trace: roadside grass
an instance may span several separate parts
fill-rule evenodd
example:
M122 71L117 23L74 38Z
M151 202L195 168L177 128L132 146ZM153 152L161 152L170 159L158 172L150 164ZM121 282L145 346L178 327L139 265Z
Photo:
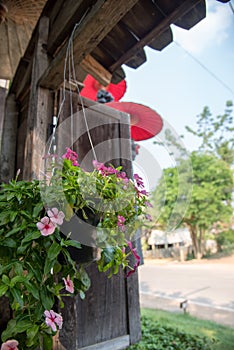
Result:
M159 310L143 309L141 310L142 322L142 339L140 343L129 347L129 350L162 350L225 350L234 350L234 329L209 321L203 320L193 317L188 314L175 313Z

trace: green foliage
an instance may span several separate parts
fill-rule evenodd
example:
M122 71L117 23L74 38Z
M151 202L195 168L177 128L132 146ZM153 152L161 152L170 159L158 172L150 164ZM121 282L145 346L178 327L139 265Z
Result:
M234 230L230 230L232 229L228 230L225 231L221 232L220 232L215 235L215 239L217 243L218 249L218 251L222 251L227 248L228 248L233 245L234 245Z
M156 325L156 328L171 329L172 334L177 334L181 333L186 334L194 339L198 337L205 339L205 346L209 343L212 350L233 350L234 339L234 335L233 328L226 326L224 326L214 322L196 318L188 314L179 313L175 312L171 312L160 310L146 309L142 309L141 312L142 316L151 323L152 326ZM143 334L142 339L147 345L147 340L144 335L145 331L145 327L143 327ZM153 340L153 335L151 333L151 344L155 342ZM162 342L157 349L163 346ZM184 348L188 350L190 349L188 342L188 348ZM149 333L147 326L146 328L147 333ZM143 345L140 349L144 349Z
M179 224L187 224L190 230L195 248L200 253L201 245L205 231L211 227L214 222L228 220L232 214L231 199L233 188L233 181L232 172L226 162L212 155L193 152L190 158L193 170L192 174L189 173L185 180L192 184L192 192L191 196L187 202L185 196L181 197L178 192L178 185L180 177L176 168L169 168L164 170L163 175L158 186L153 194L154 206L159 217L159 222L166 225L173 215L173 220ZM183 217L180 216L182 203L187 203L187 209ZM181 161L181 165L186 173L186 161Z
M226 101L226 108L224 114L214 117L211 113L208 107L204 107L203 112L197 116L197 129L195 130L188 126L186 126L186 130L201 139L200 151L214 153L223 160L229 164L233 164L234 160L234 142L233 131L234 133L232 110L233 105L232 101Z
M14 180L7 184L3 184L0 195L0 285L0 296L4 295L8 297L15 317L8 324L7 328L2 334L2 342L10 338L17 338L20 342L20 346L25 349L34 349L39 343L40 338L46 334L51 337L54 334L45 326L43 313L45 309L49 310L53 307L56 298L61 301L61 293L64 293L64 287L62 283L57 283L68 274L74 279L80 280L80 286L76 288L75 294L87 289L80 278L80 268L76 267L72 264L61 264L59 260L59 254L69 255L66 247L73 244L69 238L62 240L57 227L54 234L46 237L42 236L36 225L46 213L41 200L39 182L37 181L28 182L22 181L18 182ZM55 265L60 267L56 272L52 270Z
M184 331L180 330L175 327L172 327L168 325L161 325L160 322L153 320L150 318L143 316L142 319L142 340L138 344L130 346L128 350L174 350L211 350L212 341L211 341L206 337L198 335L190 334Z

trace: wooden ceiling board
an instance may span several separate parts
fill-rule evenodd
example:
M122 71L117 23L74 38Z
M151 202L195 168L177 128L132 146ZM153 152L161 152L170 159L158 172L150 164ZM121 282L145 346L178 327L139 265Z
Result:
M192 8L192 9L183 16L179 18L173 24L181 28L188 30L190 29L206 17L206 5L205 0L203 0Z
M173 41L173 35L172 31L170 27L168 27L163 33L148 45L146 45L153 49L160 51L164 49L167 46Z
M144 1L140 1L125 15L121 21L134 35L140 39L143 37L151 30L160 23L164 16L160 13L151 0L146 0Z

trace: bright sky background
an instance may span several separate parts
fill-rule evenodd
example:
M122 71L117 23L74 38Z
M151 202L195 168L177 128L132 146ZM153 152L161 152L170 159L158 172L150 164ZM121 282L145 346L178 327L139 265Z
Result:
M157 111L174 130L174 135L185 134L183 142L186 148L191 151L197 148L199 141L185 130L185 124L195 128L196 116L202 112L204 106L208 106L214 115L223 114L227 100L234 100L234 15L228 3L224 4L216 0L207 0L207 17L188 31L172 25L174 41L160 52L146 47L147 62L135 70L124 66L128 88L122 101L129 101L143 104ZM173 165L173 159L166 155L155 146L152 139L140 143L141 147L150 151L158 161L161 168ZM203 64L207 69L202 68L186 51ZM218 76L216 80L207 70ZM179 47L175 42L179 43Z

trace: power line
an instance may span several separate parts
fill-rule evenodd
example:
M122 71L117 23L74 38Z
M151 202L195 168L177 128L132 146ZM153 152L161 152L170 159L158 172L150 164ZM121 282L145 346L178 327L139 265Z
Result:
M232 94L234 98L234 91L222 80L208 68L199 60L191 54L192 53L188 51L182 46L177 42L176 41L172 41L179 47L197 63L206 71L216 80Z

